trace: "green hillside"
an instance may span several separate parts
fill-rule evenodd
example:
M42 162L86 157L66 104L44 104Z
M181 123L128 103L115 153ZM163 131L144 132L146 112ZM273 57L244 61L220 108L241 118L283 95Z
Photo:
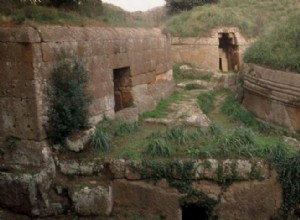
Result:
M219 3L200 6L194 8L190 11L185 11L171 17L166 23L166 30L175 36L180 36L184 37L191 36L204 36L212 29L221 26L234 26L240 28L240 29L244 36L251 37L256 37L266 29L283 19L292 12L300 9L300 5L298 0L223 0L219 0Z
M290 14L287 19L283 20L277 24L270 30L261 36L260 36L258 40L248 48L246 52L244 57L244 61L247 62L255 63L272 68L281 70L294 71L300 73L300 11L297 11Z

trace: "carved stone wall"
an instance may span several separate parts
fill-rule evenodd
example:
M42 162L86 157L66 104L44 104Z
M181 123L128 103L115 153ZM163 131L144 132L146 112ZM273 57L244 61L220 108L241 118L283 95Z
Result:
M220 70L219 65L219 58L223 59L226 57L223 53L219 48L219 38L221 33L227 33L234 36L234 43L238 48L237 50L238 54L238 58L240 65L242 62L242 57L245 50L254 39L247 39L242 36L238 28L228 27L224 27L222 28L218 28L213 30L204 37L199 38L195 37L184 38L174 37L172 39L172 55L173 63L184 62L188 62L193 64L199 68L204 70L215 71ZM224 72L229 68L223 68ZM225 66L225 61L223 61L223 62Z
M300 81L300 74L269 69L252 64L243 65L244 67L242 72L244 76L244 94L243 105L261 119L286 127L297 132L300 128L300 87L299 89Z
M93 97L93 102L90 108L92 125L101 120L104 114L114 117L115 113L114 109L115 105L113 74L113 69L126 68L130 69L131 90L133 101L132 111L136 114L154 107L157 101L171 92L173 88L173 83L170 58L171 54L170 39L157 29L106 28L98 27L73 27L51 26L38 26L32 27L19 26L15 27L0 27L0 140L9 136L13 136L22 139L27 139L39 141L46 138L45 127L47 120L47 86L50 73L57 61L57 54L64 49L66 53L66 59L76 57L82 61L89 73L90 80L88 89Z

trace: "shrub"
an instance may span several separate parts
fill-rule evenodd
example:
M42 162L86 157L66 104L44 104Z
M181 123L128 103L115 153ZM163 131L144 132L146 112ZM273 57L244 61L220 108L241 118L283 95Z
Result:
M148 143L146 152L150 154L153 157L169 157L171 154L171 148L164 137L162 135L160 132L154 132L149 138L149 143Z
M55 143L63 143L65 138L70 134L75 131L88 126L88 107L91 102L91 98L86 89L88 81L88 76L83 64L78 60L74 59L71 61L64 60L59 62L53 70L51 74L50 89L50 106L48 114L50 130L49 131L49 135Z

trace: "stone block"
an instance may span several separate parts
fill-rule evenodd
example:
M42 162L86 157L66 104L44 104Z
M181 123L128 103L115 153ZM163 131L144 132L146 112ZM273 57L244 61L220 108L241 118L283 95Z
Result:
M125 177L125 173L126 161L123 159L111 159L106 161L105 162L105 163L109 171L113 176L114 179L121 179Z
M73 203L74 207L76 213L82 216L88 216L107 215L107 216L111 213L113 206L112 190L110 186L98 186L94 188L84 187L85 188L79 190L72 193L71 193L70 197Z
M270 219L276 215L277 211L281 204L282 200L282 191L276 175L273 172L273 176L269 179L262 181L251 181L235 182L226 189L221 196L220 201L215 210L215 212L220 218L236 220L242 219L247 220L259 219L264 220Z
M7 27L1 27L0 30L0 36L1 42L11 42L30 43L36 43L41 42L41 40L38 31L31 27L22 26L20 27L11 27L5 28Z
M85 150L84 149L90 140L91 135L93 135L95 131L95 128L91 128L91 129L80 131L77 132L73 134L66 138L66 146L70 151L79 152L83 150Z
M171 188L166 189L153 184L140 181L113 180L113 186L114 202L121 205L137 209L155 211L161 213L166 216L166 220L181 220L181 208L179 203L179 199L181 196L177 191Z

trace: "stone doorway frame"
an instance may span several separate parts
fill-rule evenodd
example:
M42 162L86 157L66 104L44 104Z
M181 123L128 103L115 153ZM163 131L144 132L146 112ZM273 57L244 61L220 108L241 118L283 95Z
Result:
M218 44L219 52L219 70L223 72L235 72L239 71L239 65L240 67L239 60L239 46L234 32L220 32L221 33L218 33L219 46Z
M132 90L132 83L130 67L122 67L124 68L113 69L113 75L114 91L115 105L114 109L116 113L117 112L126 108L134 106L133 105L133 97L131 92Z

